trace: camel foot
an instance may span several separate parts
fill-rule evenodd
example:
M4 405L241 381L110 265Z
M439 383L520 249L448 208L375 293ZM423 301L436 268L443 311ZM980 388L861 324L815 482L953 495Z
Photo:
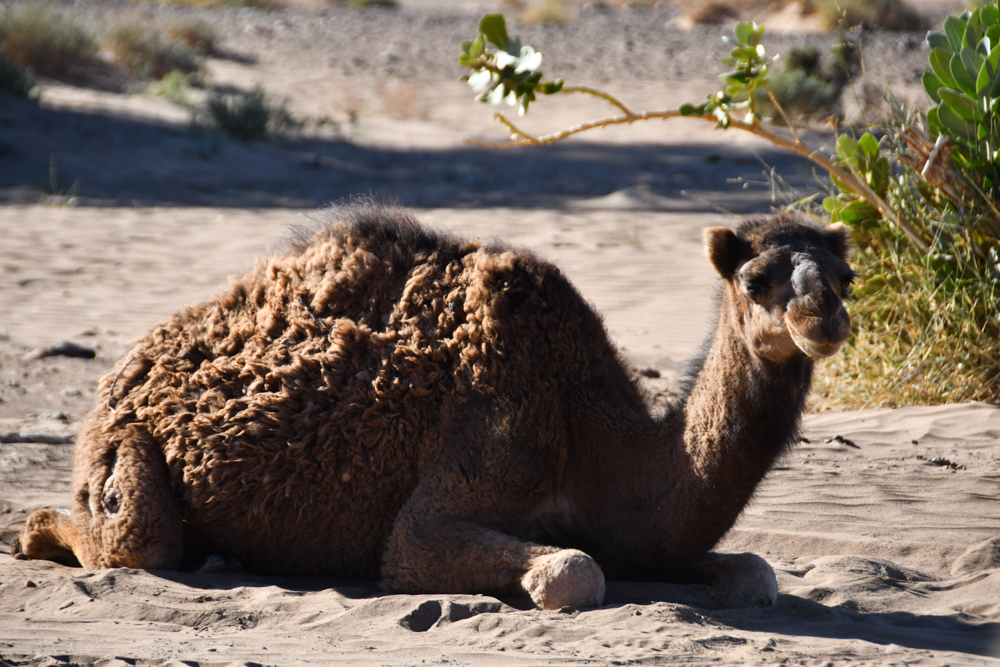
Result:
M778 595L778 588L775 573L771 567L763 558L751 553L738 554L707 554L699 564L713 590L713 602L720 607L763 607L775 605Z
M532 560L530 568L521 580L522 585L539 608L553 611L565 607L577 607L600 606L603 602L605 591L605 582L603 573L599 565L588 555L578 550L566 549L554 553L536 557Z
M72 531L69 525L69 510L44 508L33 512L28 518L24 528L10 545L10 555L19 560L40 559L62 562L74 562L75 558L68 540Z

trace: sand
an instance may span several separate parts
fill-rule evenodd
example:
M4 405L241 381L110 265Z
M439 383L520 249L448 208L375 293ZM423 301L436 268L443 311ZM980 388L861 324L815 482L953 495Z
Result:
M380 61L358 45L360 64L344 66L349 43L332 18L354 27L358 17L333 13L318 22L306 11L279 16L232 12L206 15L223 30L229 57L210 60L214 85L263 86L285 96L296 115L314 121L325 114L334 122L278 144L241 144L189 128L187 112L164 100L47 81L41 107L0 99L0 131L7 151L0 159L0 525L13 525L38 506L68 506L73 439L97 384L133 338L186 304L206 299L282 241L288 224L302 223L322 203L358 193L379 192L412 207L423 222L469 236L498 237L533 250L559 265L598 310L635 369L656 368L663 377L643 380L661 401L707 331L717 279L701 255L700 231L775 204L761 174L771 164L800 189L815 187L808 166L751 138L726 136L693 121L610 130L549 149L506 152L470 148L462 140L504 136L448 68L416 68L401 18L366 18L398 46ZM269 578L243 572L204 574L115 570L96 572L0 555L0 665L381 665L746 664L1000 664L1000 407L977 404L809 414L801 441L762 483L754 500L718 550L757 552L776 569L781 592L774 608L713 610L704 589L655 583L610 582L603 608L550 612L528 609L524 600L472 595L388 595L370 581ZM716 83L677 69L658 77L642 69L614 89L639 109L699 100ZM414 34L464 35L482 3L403 2ZM541 132L606 112L597 102L548 100L527 118ZM871 36L892 47L893 79L905 90L922 57L918 36ZM32 350L68 340L95 350L95 359L31 358ZM604 27L583 16L570 32L578 37L635 30L642 20L618 17ZM623 73L610 57L578 72L589 83ZM695 30L668 43L684 53L719 36ZM553 45L552 62L571 62L559 32L530 28ZM39 201L53 154L61 197ZM678 14L661 8L664 24Z

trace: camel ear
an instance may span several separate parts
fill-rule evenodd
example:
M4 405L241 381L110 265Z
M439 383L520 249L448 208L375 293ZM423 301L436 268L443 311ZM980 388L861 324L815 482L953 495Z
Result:
M828 249L833 253L842 259L847 260L852 247L850 230L844 224L840 223L835 223L828 226L824 231L824 235Z
M709 227L702 232L708 260L723 279L731 279L735 274L743 254L744 243L733 231L724 227Z

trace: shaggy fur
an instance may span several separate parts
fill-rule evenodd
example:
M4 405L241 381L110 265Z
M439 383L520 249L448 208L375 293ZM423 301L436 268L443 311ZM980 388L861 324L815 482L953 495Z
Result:
M690 382L686 402L654 419L596 315L556 267L520 250L428 232L403 210L370 202L339 213L339 220L260 264L212 301L186 309L146 335L101 383L96 403L76 443L73 514L41 509L30 517L14 552L25 557L78 559L86 567L178 568L185 552L232 554L260 573L380 577L391 591L529 594L540 607L599 604L604 590L603 570L619 577L732 581L738 571L747 587L720 583L720 604L773 601L773 572L760 560L745 554L727 566L701 557L729 529L776 457L793 441L809 383L812 359L788 341L799 335L809 348L835 349L843 340L839 299L849 275L844 230L824 229L785 215L749 221L734 233L719 227L706 232L710 260L726 281L717 326Z

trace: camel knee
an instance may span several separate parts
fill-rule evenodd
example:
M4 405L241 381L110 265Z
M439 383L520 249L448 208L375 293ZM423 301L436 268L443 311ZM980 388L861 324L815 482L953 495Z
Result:
M28 517L24 528L11 545L10 554L18 559L37 559L61 562L70 562L74 560L78 537L69 520L69 512L65 510L45 508L35 511Z
M574 549L564 549L554 553L543 555L532 559L529 569L521 580L522 585L538 607L542 609L560 609L564 607L578 607L601 606L605 592L605 578L599 565L589 555Z

